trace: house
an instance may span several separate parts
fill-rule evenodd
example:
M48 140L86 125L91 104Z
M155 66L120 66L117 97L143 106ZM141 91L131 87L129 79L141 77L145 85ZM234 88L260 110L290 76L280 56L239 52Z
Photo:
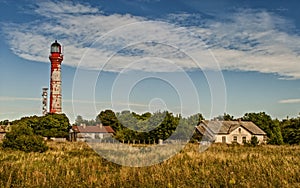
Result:
M88 139L103 139L103 138L112 136L114 134L114 130L109 126L103 126L102 124L98 124L95 126L88 126L84 124L83 124L79 126L76 125L72 126L72 129L70 129L69 138L70 141L85 141Z
M205 120L199 123L196 127L196 131L202 135L204 136L203 140L212 141L215 143L224 143L228 144L235 143L242 144L246 142L250 141L253 136L256 136L260 144L262 143L266 143L267 137L266 133L262 130L256 125L252 122L246 121L237 120L239 121L221 121L215 120L211 121Z
M7 132L8 132L12 129L11 128L10 124L6 125L0 125L0 141L3 140Z
M0 126L0 140L3 140L5 136L6 132L5 127L1 125Z

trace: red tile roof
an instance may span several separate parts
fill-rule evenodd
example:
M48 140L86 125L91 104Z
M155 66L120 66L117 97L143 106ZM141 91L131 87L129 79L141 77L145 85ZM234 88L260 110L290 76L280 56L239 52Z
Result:
M114 133L114 130L109 126L78 126L74 125L76 126L72 126L73 131L83 133Z

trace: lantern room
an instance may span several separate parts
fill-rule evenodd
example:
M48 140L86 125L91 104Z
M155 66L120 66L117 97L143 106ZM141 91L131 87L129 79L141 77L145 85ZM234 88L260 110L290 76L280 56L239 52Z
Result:
M55 42L51 45L51 49L50 52L53 53L57 53L61 54L61 46L57 41L56 39Z

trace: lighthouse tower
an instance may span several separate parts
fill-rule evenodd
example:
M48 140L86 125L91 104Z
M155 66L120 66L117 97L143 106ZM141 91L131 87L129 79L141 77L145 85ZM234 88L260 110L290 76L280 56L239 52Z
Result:
M62 113L62 104L61 85L61 64L63 60L63 56L61 52L61 46L55 39L55 41L51 46L50 54L49 58L51 62L51 66L50 83L50 113Z

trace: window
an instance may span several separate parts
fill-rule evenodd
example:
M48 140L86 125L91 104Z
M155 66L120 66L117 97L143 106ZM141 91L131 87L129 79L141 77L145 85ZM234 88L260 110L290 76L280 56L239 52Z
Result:
M233 142L237 143L237 136L234 136L233 138Z
M242 142L245 143L246 143L246 137L244 137L246 136L242 137Z
M222 143L226 143L226 136L222 136Z
M95 134L95 139L100 139L100 135L99 134Z
M239 133L241 133L241 128L238 129Z

